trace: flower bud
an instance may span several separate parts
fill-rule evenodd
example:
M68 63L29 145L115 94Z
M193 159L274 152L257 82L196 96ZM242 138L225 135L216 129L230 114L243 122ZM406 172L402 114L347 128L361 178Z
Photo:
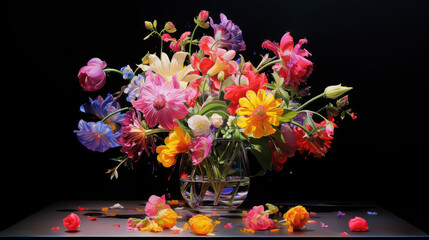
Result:
M173 33L177 31L177 30L175 26L172 22L167 22L164 27L165 30L169 33Z
M209 12L205 10L202 10L199 14L197 20L200 22L204 22L208 19L209 15Z
M220 71L217 76L217 80L221 82L224 81L225 75L224 71Z
M326 87L324 93L327 98L329 98L333 99L337 98L343 94L354 88L350 87L347 87L341 86L341 84L337 85L335 85Z
M145 24L144 22L146 29L151 30L153 30L153 26L151 22L147 21L145 21Z
M342 97L342 98L337 100L336 104L338 108L343 108L348 105L349 105L348 96L347 94L346 96Z

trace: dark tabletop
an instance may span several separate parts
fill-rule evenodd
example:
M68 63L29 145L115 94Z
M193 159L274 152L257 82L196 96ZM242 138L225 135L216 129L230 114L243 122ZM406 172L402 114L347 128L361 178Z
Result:
M341 233L346 233L351 237L357 236L362 237L429 237L425 233L385 209L373 205L363 204L337 203L290 203L274 203L280 207L280 213L285 213L288 208L299 204L305 206L311 214L309 222L304 229L291 233L287 231L288 226L284 225L280 222L276 222L275 226L279 227L279 232L259 231L252 233L244 233L240 231L242 227L242 210L250 210L251 206L241 208L233 212L220 212L210 218L220 220L220 224L216 226L214 233L216 237L338 237L343 237ZM190 229L175 235L170 229L159 233L134 231L127 230L127 221L129 217L145 218L144 212L138 209L144 209L145 202L141 201L71 201L57 202L41 210L12 226L0 232L1 237L10 236L61 237L65 236L86 237L137 237L141 236L150 237L198 237ZM68 232L61 221L72 212L78 215L82 221L78 232ZM366 219L370 229L365 232L352 232L348 226L348 221L356 216ZM196 213L185 207L172 206L182 218L178 218L177 227L182 228L191 215ZM101 208L113 206L117 202L122 205L124 209L110 209L105 213ZM90 221L87 216L97 216L97 221ZM346 214L341 218L337 217L338 210ZM232 223L230 230L223 227L228 223ZM273 219L282 220L282 217L277 214ZM60 230L51 230L58 226Z

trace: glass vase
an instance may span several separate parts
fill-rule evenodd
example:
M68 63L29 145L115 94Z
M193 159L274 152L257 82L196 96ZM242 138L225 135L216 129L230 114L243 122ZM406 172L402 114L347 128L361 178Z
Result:
M250 181L249 174L249 167L247 155L244 142L231 139L214 139L209 155L199 164L193 166L191 154L184 154L181 161L179 173L180 179L180 191L186 203L191 207L202 212L207 211L211 211L232 210L238 207L245 199L249 190Z

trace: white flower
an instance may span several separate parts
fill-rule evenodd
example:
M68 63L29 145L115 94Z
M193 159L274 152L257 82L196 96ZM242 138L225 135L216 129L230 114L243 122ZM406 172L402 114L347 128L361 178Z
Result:
M188 119L188 125L191 129L193 133L195 136L206 135L210 133L210 123L209 119L205 116L197 115L195 115Z
M236 118L233 116L229 116L228 119L227 123L228 127L231 127L232 121Z
M212 125L216 128L219 128L223 123L223 121L222 116L216 113L215 113L210 117L210 121Z

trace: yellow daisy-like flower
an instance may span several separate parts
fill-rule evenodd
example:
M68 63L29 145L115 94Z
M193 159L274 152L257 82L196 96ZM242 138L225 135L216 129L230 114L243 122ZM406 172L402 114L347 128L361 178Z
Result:
M254 138L259 138L270 135L275 133L275 129L270 125L279 126L279 121L278 117L283 114L283 109L277 107L281 106L282 100L280 99L274 99L274 95L271 93L266 94L265 90L259 88L257 95L254 91L250 90L246 92L246 97L240 98L239 103L241 107L237 110L237 114L245 117L240 117L237 121L237 125L241 128L245 128L244 133L248 136L252 134Z

